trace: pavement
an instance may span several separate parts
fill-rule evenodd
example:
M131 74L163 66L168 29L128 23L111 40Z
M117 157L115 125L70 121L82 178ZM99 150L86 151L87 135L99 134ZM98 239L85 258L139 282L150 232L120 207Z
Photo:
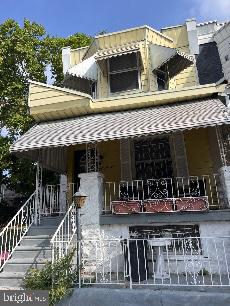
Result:
M87 287L89 288L74 289L72 296L67 297L58 304L58 306L130 306L230 306L230 289L222 290L222 288L213 290L208 290L204 289L198 290L186 290L164 289L155 290L151 289L119 289L97 288Z

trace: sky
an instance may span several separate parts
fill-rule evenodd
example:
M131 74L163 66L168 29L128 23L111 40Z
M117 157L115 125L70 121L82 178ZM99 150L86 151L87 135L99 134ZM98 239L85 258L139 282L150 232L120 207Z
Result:
M158 1L154 0L94 0L35 0L0 0L0 23L4 22L7 18L12 18L22 24L24 18L34 21L43 25L46 29L48 34L56 36L61 36L65 37L77 32L80 32L91 35L96 35L102 31L111 32L133 27L144 25L148 25L159 30L160 28L184 23L186 19L194 17L200 22L212 20L218 20L222 21L230 19L230 0L162 0Z

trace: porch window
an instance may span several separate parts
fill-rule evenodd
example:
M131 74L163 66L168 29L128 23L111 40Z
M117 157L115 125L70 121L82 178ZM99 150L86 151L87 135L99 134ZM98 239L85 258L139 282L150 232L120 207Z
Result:
M124 55L110 58L108 62L109 78L110 92L113 93L125 91L130 90L139 89L139 62L138 55L135 53L131 53L133 54Z
M151 138L142 139L134 142L135 162L136 175L136 179L145 180L153 178L169 178L173 177L173 173L172 160L171 156L169 139L165 137L166 138L153 138L149 137Z
M174 239L168 249L169 252L180 254L184 253L187 245L192 246L193 252L200 250L201 252L200 239L199 226L195 224L196 225L173 225L151 226L134 226L129 228L130 238L138 239L146 239L165 238Z

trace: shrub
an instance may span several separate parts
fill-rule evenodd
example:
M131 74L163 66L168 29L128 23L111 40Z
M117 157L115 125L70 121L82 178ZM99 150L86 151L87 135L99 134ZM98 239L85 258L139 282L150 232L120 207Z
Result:
M202 269L198 272L198 275L206 276L209 275L209 271L204 268Z
M29 269L24 280L24 288L32 290L49 290L49 303L51 306L54 305L62 299L63 297L71 292L71 290L76 282L78 275L78 271L77 267L73 267L72 263L75 252L73 249L69 254L62 258L57 261L53 265L51 262L47 262L43 269L40 270L32 268L33 269Z

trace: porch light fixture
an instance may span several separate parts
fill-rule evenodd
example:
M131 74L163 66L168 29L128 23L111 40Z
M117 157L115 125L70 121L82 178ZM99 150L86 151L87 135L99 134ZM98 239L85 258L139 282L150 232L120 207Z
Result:
M87 196L87 195L83 193L83 192L79 190L79 191L74 194L73 196L73 200L77 208L82 208L84 206Z

